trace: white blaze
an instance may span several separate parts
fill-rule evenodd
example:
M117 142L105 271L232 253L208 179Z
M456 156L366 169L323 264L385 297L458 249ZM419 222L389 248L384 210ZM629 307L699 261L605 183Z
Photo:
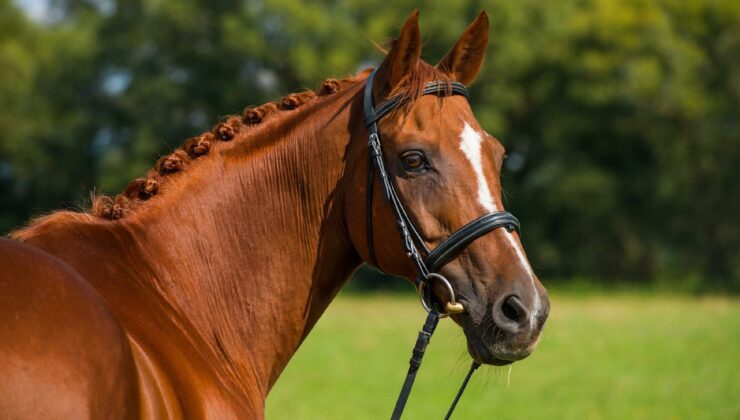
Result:
M534 294L533 301L533 306L530 312L530 329L534 328L534 325L541 308L541 304L540 297L535 284L535 276L531 267L525 255L521 246L515 241L512 233L505 229L503 229L504 235L510 245L515 251L516 254L520 261L520 264L528 274Z
M471 164L475 173L477 184L478 201L487 212L493 212L498 210L483 172L483 167L481 151L483 138L468 122L464 121L464 126L460 136L460 148ZM534 328L534 324L541 307L540 297L535 284L535 276L531 267L521 247L514 239L513 235L505 229L503 229L504 234L510 246L514 249L522 267L526 271L529 276L534 293L533 309L530 312L530 328Z
M475 172L477 183L478 200L485 210L489 212L496 211L496 207L487 182L483 172L481 150L482 136L465 121L463 130L460 136L461 141L460 148L470 162Z

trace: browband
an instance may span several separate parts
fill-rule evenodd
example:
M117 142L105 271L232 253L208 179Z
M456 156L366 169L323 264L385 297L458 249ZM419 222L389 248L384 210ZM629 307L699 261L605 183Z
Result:
M427 83L421 93L422 96L432 94L438 96L447 96L460 95L468 98L468 89L464 84L455 81L451 82L435 81ZM399 105L402 99L403 95L397 95L392 97L384 102L370 113L366 113L365 118L365 124L368 126L380 120L385 115ZM365 105L368 99L365 95ZM372 94L369 99L372 101Z

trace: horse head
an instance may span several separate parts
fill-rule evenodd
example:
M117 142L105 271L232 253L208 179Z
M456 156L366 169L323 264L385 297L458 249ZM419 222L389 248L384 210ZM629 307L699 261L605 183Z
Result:
M530 266L520 240L516 218L504 211L500 178L505 151L501 143L481 127L468 102L464 86L472 83L482 66L488 43L488 18L483 11L468 27L454 46L435 67L419 59L422 45L418 22L418 12L413 12L381 64L368 79L365 97L365 118L370 136L371 151L353 156L350 188L347 194L347 221L353 243L364 260L386 272L414 279L425 303L449 314L465 331L470 355L480 363L501 365L525 358L534 350L549 312L547 293ZM382 159L379 165L372 160L374 149ZM377 133L378 146L373 149L373 133Z

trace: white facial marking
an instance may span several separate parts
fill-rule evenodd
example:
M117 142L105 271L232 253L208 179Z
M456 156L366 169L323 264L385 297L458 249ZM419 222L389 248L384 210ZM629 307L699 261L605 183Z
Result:
M535 284L535 276L530 264L527 259L522 248L514 239L513 234L505 229L503 229L504 235L512 248L514 249L516 254L520 261L520 264L527 273L529 277L534 294L533 303L530 313L530 330L534 328L537 316L539 314L541 307L541 300Z
M497 210L486 179L483 172L481 150L482 136L466 122L464 122L464 127L460 135L461 142L460 148L470 162L474 170L476 176L478 196L478 200L487 212L492 212Z
M476 176L478 196L478 201L486 211L493 212L498 210L489 188L487 181L483 172L481 151L483 138L468 122L464 121L464 127L460 135L461 141L460 148L470 162L474 170ZM513 234L503 229L504 234L509 244L515 251L521 266L528 274L534 294L533 307L530 313L530 329L533 329L538 314L541 308L541 300L535 284L535 276L522 248L514 239Z

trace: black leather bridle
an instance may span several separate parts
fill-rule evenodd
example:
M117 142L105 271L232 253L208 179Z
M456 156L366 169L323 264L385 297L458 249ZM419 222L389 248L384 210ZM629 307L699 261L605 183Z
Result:
M391 204L407 255L414 261L418 274L415 281L422 304L429 314L414 349L408 373L391 418L399 419L402 413L426 348L440 317L446 316L450 313L461 313L465 310L455 299L455 294L449 281L437 271L447 263L454 259L476 239L498 228L505 228L509 231L520 230L519 222L515 216L505 211L497 211L486 214L470 222L450 235L432 250L428 248L405 209L399 197L385 165L378 125L378 121L401 104L402 96L391 97L375 109L373 102L373 82L377 69L368 76L364 90L364 115L368 133L369 158L367 179L366 222L368 248L371 264L380 269L375 252L372 218L374 172L377 172L384 198ZM448 96L457 95L468 97L468 90L461 82L428 82L422 91L422 95ZM450 293L450 300L447 304L444 312L438 311L431 298L429 288L425 292L425 286L434 279L441 281ZM474 362L446 417L450 416L470 377L479 364Z

